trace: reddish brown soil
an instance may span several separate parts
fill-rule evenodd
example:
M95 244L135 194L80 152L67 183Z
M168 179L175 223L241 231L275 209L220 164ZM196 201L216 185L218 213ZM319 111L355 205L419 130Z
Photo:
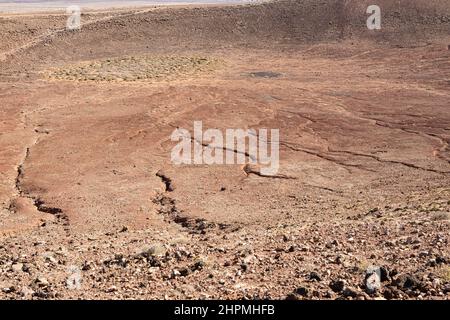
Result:
M450 76L450 6L447 1L378 1L383 13L382 30L368 31L365 10L370 1L306 0L233 7L161 8L85 15L81 32L64 31L65 15L0 16L0 234L0 298L260 298L449 299L450 291L449 215L450 209ZM177 127L193 130L193 122L201 120L205 128L279 128L281 141L279 178L263 177L238 165L173 165L170 160L172 130ZM218 62L214 68L172 77L151 78L140 81L78 81L47 78L49 70L77 67L82 63L122 57L204 57ZM383 266L389 273L377 294L365 293L364 273L368 265ZM71 289L66 282L75 267L81 270L81 289ZM279 77L254 77L254 72L275 72ZM340 280L345 284L342 290L335 289Z

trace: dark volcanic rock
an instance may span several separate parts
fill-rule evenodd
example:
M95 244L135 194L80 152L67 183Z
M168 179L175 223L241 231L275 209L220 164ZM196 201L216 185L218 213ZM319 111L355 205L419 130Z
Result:
M331 281L329 285L331 289L335 292L339 292L343 291L346 285L346 284L345 280L339 279L337 280L335 280Z

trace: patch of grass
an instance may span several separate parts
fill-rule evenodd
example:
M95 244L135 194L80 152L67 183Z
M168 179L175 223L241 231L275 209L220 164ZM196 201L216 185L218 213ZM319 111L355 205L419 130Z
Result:
M365 272L367 269L369 267L374 264L372 263L366 259L362 259L357 265L357 266L360 271L361 272Z
M434 221L441 221L450 220L450 213L448 212L434 212L431 218Z
M47 72L45 77L55 80L90 81L123 82L172 80L186 76L191 76L200 72L211 71L217 68L220 63L217 59L202 57L170 56L142 56L138 57L130 56L132 57L113 58L97 61L88 62L73 66L69 66Z
M437 273L442 280L446 282L450 282L450 266L443 266L441 267L440 267Z

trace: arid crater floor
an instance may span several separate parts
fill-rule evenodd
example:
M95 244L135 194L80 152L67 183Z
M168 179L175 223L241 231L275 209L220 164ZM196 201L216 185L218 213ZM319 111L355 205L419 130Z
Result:
M269 298L278 299L448 299L450 295L450 5L448 1L428 0L377 1L382 10L382 30L368 30L366 8L373 0L299 0L237 6L189 6L83 12L81 31L65 31L67 17L63 14L2 14L0 23L0 299L61 299L84 298L113 299ZM204 128L280 129L280 167L277 177L262 176L257 169L241 165L173 165L170 152L176 143L169 138L176 127L193 131L194 121L202 121ZM374 293L367 292L364 280L368 266L382 267L382 286Z

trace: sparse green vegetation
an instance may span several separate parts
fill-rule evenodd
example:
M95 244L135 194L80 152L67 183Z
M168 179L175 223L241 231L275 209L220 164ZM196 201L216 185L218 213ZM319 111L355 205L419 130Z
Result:
M443 266L439 269L438 273L442 280L444 280L446 282L450 282L450 266Z
M450 213L448 212L435 212L432 216L432 220L435 221L439 221L450 220Z
M124 81L128 82L141 81L169 80L184 76L191 76L200 72L211 71L217 68L220 62L216 59L201 57L169 56L148 56L134 57L130 57L114 58L84 63L78 65L65 67L48 72L46 75L49 79L81 81L105 81L109 82L116 81Z

